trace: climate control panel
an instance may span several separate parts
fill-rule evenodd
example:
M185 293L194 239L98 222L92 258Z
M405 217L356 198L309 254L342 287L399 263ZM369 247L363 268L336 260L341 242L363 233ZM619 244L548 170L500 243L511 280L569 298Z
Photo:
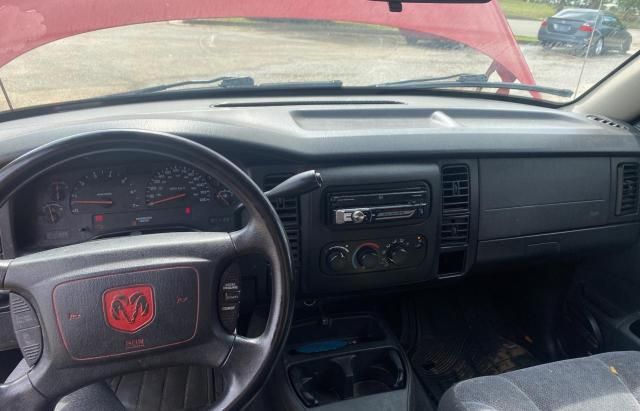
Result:
M321 254L321 265L325 273L338 275L343 274L352 274L379 271L388 271L396 269L418 267L426 257L427 240L424 235L419 234L409 237L388 238L372 240L363 240L339 242L329 244L324 247Z

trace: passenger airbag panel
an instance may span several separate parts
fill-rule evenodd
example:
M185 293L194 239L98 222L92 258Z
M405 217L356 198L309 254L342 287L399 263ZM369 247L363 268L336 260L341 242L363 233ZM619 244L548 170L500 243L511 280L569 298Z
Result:
M607 223L609 212L610 178L610 158L602 158L575 158L487 159L479 161L480 183L480 217L479 240L487 240L561 231L603 225Z

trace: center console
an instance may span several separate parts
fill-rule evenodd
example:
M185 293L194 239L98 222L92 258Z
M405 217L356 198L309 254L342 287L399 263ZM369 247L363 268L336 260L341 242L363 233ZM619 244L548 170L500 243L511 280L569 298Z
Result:
M340 167L329 167L320 169L324 182L323 188L302 198L301 209L304 217L302 231L308 235L303 239L301 280L302 294L308 295L355 291L421 282L429 279L432 275L438 239L438 214L432 211L440 209L440 176L438 166L434 164L404 164L384 165L375 165Z
M410 225L419 224L430 216L431 196L429 185L423 182L413 184L401 183L394 187L374 189L366 187L338 188L326 193L327 223L339 232L339 228L352 229L370 229L381 228L392 223L396 225ZM365 240L334 242L323 246L321 261L323 272L330 275L335 274L339 275L392 270L402 268L408 269L418 267L426 255L426 236L421 232L407 238L401 237L371 238Z
M400 345L383 321L368 313L310 319L293 326L283 357L282 367L274 374L273 388L278 398L285 401L281 408L289 410L303 410L326 411L385 409L401 410L426 409L421 405L427 400L412 372L409 361Z

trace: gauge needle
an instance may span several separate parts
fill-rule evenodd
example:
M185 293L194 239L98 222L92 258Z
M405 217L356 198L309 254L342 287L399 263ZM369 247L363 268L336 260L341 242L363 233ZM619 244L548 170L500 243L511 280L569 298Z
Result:
M175 200L186 197L187 193L182 193L178 194L159 199L148 203L148 206L155 206L155 205Z
M98 205L112 205L114 201L110 200L72 200L71 203L74 204L79 204Z
M231 205L230 204L226 197L223 195L218 194L217 197L220 200L227 206Z

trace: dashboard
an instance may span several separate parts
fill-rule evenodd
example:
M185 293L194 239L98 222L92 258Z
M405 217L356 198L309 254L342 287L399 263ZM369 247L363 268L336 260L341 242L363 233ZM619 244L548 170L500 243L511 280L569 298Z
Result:
M6 122L0 128L0 163L5 164L28 150L69 135L104 129L144 129L173 133L204 144L238 164L265 192L291 176L314 168L323 175L324 187L296 198L279 199L272 202L288 236L298 277L298 296L307 297L407 287L450 278L458 278L508 262L526 263L543 258L568 258L634 244L640 236L640 132L631 125L606 119L517 103L437 96L295 97L291 96L169 101L123 105L57 113ZM231 231L243 225L237 197L216 179L171 159L111 154L74 160L29 184L0 209L0 238L6 258L105 237L188 230ZM243 275L268 272L265 264L246 264Z
M21 228L16 239L21 248L30 251L51 248L109 236L142 234L151 232L193 230L208 231L232 231L235 226L235 217L239 202L233 193L212 176L206 175L183 163L132 155L124 157L120 153L120 159L105 157L81 159L39 179L22 191L16 201L15 218Z

